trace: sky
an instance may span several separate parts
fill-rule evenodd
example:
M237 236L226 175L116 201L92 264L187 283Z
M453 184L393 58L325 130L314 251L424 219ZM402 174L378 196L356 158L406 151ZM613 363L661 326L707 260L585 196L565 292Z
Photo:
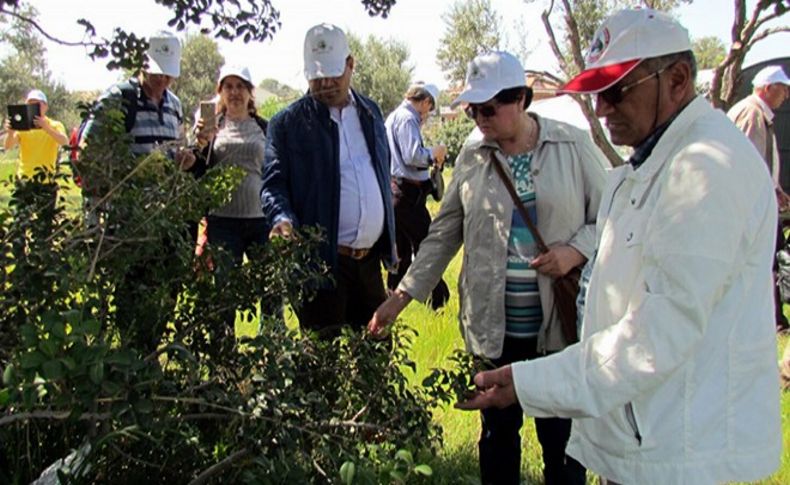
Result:
M221 52L228 63L247 65L256 84L264 78L273 78L298 89L305 89L307 84L302 73L302 46L305 32L313 25L324 22L333 23L364 38L370 35L403 41L409 47L414 79L434 83L443 88L448 84L434 59L445 27L442 17L452 4L452 0L398 0L387 19L368 16L360 0L272 0L273 5L280 10L282 26L273 39L260 43L218 41ZM99 35L110 37L114 28L119 27L146 36L165 27L170 15L169 10L150 0L84 0L74 1L52 0L30 0L39 11L39 23L52 35L70 41L80 40L83 29L75 23L79 18L87 18L93 23ZM556 65L539 16L549 0L491 0L492 5L502 18L508 50L516 52L524 45L530 51L529 56L521 59L526 69L556 71ZM53 76L71 90L104 89L118 79L119 73L105 69L106 60L91 61L83 48L62 46L46 41L47 61ZM729 47L729 31L732 20L732 0L696 0L690 5L681 7L676 12L680 20L689 30L692 38L715 35ZM790 34L782 33L757 44L747 56L745 66L771 58L790 55ZM789 14L782 24L790 23ZM754 0L747 2L750 7Z

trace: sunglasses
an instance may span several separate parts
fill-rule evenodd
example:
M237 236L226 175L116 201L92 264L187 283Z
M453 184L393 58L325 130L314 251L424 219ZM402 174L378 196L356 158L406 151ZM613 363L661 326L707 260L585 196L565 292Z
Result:
M604 91L598 93L598 96L608 104L612 106L616 105L622 102L628 91L645 82L655 77L657 78L660 74L670 67L671 66L666 66L644 77L625 85L618 83Z
M465 112L470 119L475 120L479 114L480 115L485 118L489 118L495 116L500 105L498 102L494 104L488 104L482 105L474 104L470 104L466 107Z

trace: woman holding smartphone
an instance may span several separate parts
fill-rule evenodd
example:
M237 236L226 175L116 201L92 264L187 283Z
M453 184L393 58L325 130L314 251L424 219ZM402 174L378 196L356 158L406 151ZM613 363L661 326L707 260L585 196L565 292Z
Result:
M225 66L221 71L217 86L218 102L215 110L210 106L201 104L201 114L196 127L198 143L203 149L196 163L195 172L200 176L206 169L219 164L235 165L245 170L245 177L235 191L230 202L223 207L213 210L207 217L208 245L225 249L233 261L214 261L219 272L229 264L240 265L244 257L254 245L265 245L268 232L260 201L261 174L266 138L267 121L257 115L254 102L253 87L249 70L245 67ZM231 326L236 313L228 318Z

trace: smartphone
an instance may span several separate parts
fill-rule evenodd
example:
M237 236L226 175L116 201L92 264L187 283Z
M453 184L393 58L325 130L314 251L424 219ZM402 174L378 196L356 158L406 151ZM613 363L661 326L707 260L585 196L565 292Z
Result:
M217 103L213 101L201 101L200 104L200 115L204 122L204 129L210 129L216 127L217 120L216 119L216 113Z

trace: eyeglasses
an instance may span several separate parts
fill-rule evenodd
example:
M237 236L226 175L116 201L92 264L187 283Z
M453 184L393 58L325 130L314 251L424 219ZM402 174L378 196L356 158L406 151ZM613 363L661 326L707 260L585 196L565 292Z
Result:
M465 112L470 119L475 120L478 114L485 118L489 118L495 116L500 105L498 102L493 104L487 104L483 105L475 104L470 104L466 107Z
M612 106L616 105L622 102L627 92L637 86L655 77L657 77L672 65L668 65L634 82L624 85L616 84L608 89L597 94L598 96L608 104Z

